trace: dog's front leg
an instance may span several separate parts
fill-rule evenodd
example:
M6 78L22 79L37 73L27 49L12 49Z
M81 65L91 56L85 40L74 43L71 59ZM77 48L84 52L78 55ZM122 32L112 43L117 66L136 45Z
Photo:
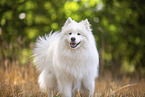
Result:
M83 84L86 89L89 90L89 97L93 97L95 89L95 80L94 79L90 80L92 79L85 79L84 81L83 79Z
M72 82L64 80L61 80L59 84L62 84L58 86L61 86L62 92L62 96L65 97L71 97L72 93Z

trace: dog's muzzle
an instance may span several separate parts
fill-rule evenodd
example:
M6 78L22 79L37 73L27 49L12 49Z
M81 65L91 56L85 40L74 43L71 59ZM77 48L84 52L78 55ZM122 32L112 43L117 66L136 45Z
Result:
M75 40L77 39L73 37L72 36L70 46L71 48L75 48L79 46L78 45L80 44L80 42L78 43L77 44Z

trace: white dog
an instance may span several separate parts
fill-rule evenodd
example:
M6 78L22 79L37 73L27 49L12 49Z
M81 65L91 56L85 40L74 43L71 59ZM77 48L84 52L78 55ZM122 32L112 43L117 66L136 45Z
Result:
M40 72L39 80L38 81L41 89L46 91L50 91L52 89L57 91L61 93L63 97L71 97L72 95L72 91L79 90L88 90L90 95L93 96L95 88L95 78L98 76L99 58L95 42L95 40L90 28L90 25L87 19L78 23L73 20L69 17L68 19L65 23L60 32L56 32L52 34L49 34L49 36L42 37L36 42L36 46L33 51L33 55L34 59L33 61Z

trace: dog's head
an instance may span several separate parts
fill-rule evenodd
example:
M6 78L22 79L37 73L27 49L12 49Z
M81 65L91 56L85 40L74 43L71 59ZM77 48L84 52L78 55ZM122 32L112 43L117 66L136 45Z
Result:
M62 28L62 32L60 33L63 33L65 40L71 49L76 49L80 47L80 46L84 44L84 43L87 39L88 38L88 34L92 33L91 32L90 25L87 19L84 21L82 21L78 23L73 20L70 18L69 17Z

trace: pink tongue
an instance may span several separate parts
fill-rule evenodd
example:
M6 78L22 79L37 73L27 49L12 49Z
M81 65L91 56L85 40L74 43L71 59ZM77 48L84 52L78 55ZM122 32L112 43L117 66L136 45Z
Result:
M72 45L71 43L71 47L75 47L77 45L73 43Z

